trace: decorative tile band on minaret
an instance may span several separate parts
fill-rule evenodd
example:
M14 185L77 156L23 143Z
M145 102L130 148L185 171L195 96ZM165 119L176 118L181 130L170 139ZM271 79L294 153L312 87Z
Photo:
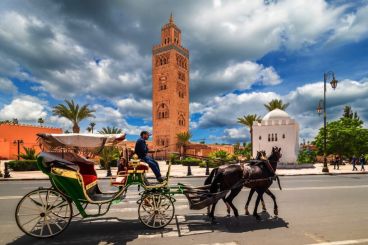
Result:
M168 152L174 152L178 151L176 134L181 132L185 132L189 130L189 51L181 46L181 30L176 26L172 13L168 23L163 25L161 29L161 41L159 45L155 45L152 50L152 109L153 131L153 143L155 148L161 148L167 146Z

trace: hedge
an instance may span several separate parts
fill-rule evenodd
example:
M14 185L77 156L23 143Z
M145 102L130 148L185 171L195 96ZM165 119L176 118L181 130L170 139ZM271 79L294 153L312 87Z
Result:
M35 160L15 160L13 161L9 161L8 164L8 168L12 169L14 171L34 171L39 170L37 166L37 161Z
M186 158L186 159L181 160L177 160L176 159L175 164L182 164L184 166L189 166L187 165L193 166L197 166L203 161L199 159L190 158Z

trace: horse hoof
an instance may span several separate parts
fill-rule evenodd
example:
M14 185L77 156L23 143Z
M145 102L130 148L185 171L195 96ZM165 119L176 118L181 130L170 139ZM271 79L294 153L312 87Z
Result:
M245 213L245 215L250 215L250 214L248 210L246 210Z
M278 214L278 210L276 208L274 211L274 215L277 216Z
M226 217L230 218L232 216L229 214L227 214Z
M263 214L264 213L268 211L265 209L262 210Z

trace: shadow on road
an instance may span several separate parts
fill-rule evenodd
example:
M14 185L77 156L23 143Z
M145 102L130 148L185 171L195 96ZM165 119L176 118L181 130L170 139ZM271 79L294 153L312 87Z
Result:
M138 235L149 235L169 232L173 230L168 228L156 230L145 228L144 225L137 220L126 220L106 217L108 218L98 218L76 221L72 221L69 227L64 232L57 236L52 238L40 239L34 238L24 235L8 244L46 245L57 244L99 244L102 242L105 244L125 244L138 238Z
M158 230L149 229L145 227L137 220L125 220L114 218L98 218L85 220L73 221L67 229L61 234L53 238L41 239L34 238L24 235L10 243L14 245L21 244L49 245L56 244L121 244L125 244L136 239L141 235L146 238L153 234L155 238L168 237L164 234L171 234L176 233L180 236L184 237L215 232L239 233L264 229L272 229L284 227L288 228L288 223L281 218L274 219L267 213L261 213L262 221L256 221L253 216L241 216L237 219L234 217L217 217L217 224L210 223L207 217L202 214L188 215L184 216L184 220L178 222L177 226L174 218L170 227ZM179 227L179 232L176 228Z
M262 218L262 221L258 221L252 216L239 216L238 218L232 217L217 217L214 225L208 220L207 216L201 215L193 215L185 216L185 222L179 222L180 227L184 224L188 225L189 230L188 234L190 237L191 233L194 233L200 234L200 231L217 231L229 233L240 233L257 230L268 229L283 228L288 228L289 223L281 218L274 218L270 216L267 212L259 213ZM185 233L181 236L187 236Z

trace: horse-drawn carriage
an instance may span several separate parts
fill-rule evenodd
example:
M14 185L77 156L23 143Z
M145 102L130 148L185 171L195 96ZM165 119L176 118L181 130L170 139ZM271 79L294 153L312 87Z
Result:
M79 215L83 218L102 216L108 212L112 203L121 201L131 185L138 185L142 187L138 203L138 215L141 222L149 228L163 228L171 222L175 213L174 195L183 194L189 199L190 209L201 209L215 202L226 195L227 191L211 194L208 186L193 188L181 184L173 185L168 185L169 181L171 164L169 165L165 181L161 183L150 183L145 176L149 168L134 156L129 162L128 169L119 173L110 183L118 188L116 192L103 192L99 187L96 173L93 162L80 156L76 153L82 151L96 152L100 151L106 146L114 144L123 139L125 135L94 135L72 134L39 134L40 144L44 150L37 159L37 167L50 178L51 187L41 187L26 194L18 203L15 214L16 223L21 230L28 235L40 238L52 237L61 233L67 228L73 217ZM86 207L97 206L97 212L92 213Z

